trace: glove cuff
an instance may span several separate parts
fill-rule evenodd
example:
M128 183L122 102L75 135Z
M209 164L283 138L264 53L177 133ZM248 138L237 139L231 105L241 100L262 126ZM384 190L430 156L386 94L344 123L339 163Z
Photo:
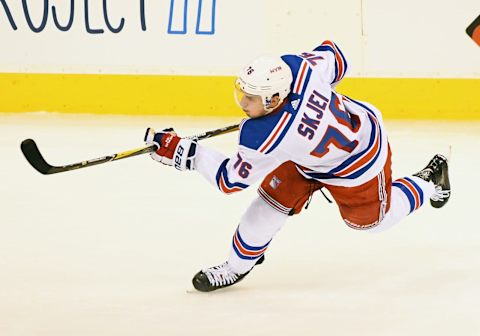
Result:
M180 140L175 150L173 159L174 167L180 171L189 170L195 170L194 160L196 156L197 143L198 139L190 139L186 138Z

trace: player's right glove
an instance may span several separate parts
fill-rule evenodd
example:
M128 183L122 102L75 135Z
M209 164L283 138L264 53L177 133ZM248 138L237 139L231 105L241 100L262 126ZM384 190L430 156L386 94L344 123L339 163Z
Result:
M149 145L153 144L157 147L156 151L151 153L150 155L154 160L169 166L175 166L175 168L182 171L187 170L194 170L194 160L196 155L197 139L179 138L172 128L165 129L160 132L155 132L155 130L151 128L147 128L145 135L144 140Z

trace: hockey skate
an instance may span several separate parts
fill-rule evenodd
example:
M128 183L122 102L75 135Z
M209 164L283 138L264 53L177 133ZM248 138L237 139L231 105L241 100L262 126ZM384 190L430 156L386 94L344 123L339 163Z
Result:
M232 271L227 261L223 264L202 270L195 275L192 280L193 287L199 291L208 292L230 286L242 280L251 270L243 274L238 274ZM264 260L263 254L257 261L255 265L261 264Z
M441 208L446 204L450 197L451 192L450 189L450 185L448 173L448 160L443 156L437 153L424 169L413 175L419 177L428 182L433 182L435 186L435 193L431 196L430 201L431 205L435 208Z

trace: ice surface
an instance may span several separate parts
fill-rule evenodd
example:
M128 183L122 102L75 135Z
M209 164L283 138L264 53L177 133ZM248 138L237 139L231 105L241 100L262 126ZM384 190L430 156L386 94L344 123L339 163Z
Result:
M190 279L199 269L225 261L233 232L242 213L256 194L255 188L230 196L222 195L194 172L179 172L142 156L75 171L48 176L37 173L22 156L19 145L24 138L34 138L49 163L57 165L72 163L141 146L145 128L174 126L181 135L189 135L238 122L233 119L204 119L43 114L0 114L0 336L30 335L67 336L82 335L211 335L480 335L480 223L478 212L480 123L424 122L387 122L393 153L394 178L419 171L437 151L445 153L452 147L451 167L452 197L445 209L437 210L427 205L386 233L372 234L355 231L343 224L335 206L327 204L320 194L316 194L308 210L290 220L270 245L265 262L237 286L208 294L194 292ZM237 134L229 134L202 142L227 154L234 154Z

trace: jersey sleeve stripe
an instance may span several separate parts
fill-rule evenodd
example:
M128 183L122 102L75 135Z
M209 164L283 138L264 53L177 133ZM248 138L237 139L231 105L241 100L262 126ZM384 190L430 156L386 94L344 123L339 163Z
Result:
M284 112L280 120L270 134L265 141L260 147L259 151L264 154L278 138L283 132L282 132L285 127L288 123L291 117L291 114L287 112Z
M318 51L329 51L335 56L335 50L331 47L327 45L323 44L322 45L316 48L315 50ZM332 84L336 82L338 77L339 77L338 66L338 61L336 57L335 57L335 61L334 64L335 68L334 71L335 73L333 81L330 83Z
M219 187L222 192L228 194L236 192L243 190L242 188L236 187L228 187L223 176L223 174L220 178L219 183Z
M338 64L338 72L337 77L335 81L336 82L340 81L343 77L346 71L346 62L344 62L344 60L343 56L339 51L338 47L331 41L326 40L323 44L330 46L333 49L336 61Z
M222 162L217 172L216 178L218 189L224 193L228 194L240 191L245 189L249 186L247 184L239 183L240 182L233 183L229 181L228 176L228 172L226 168L227 165L230 160L231 159L227 159Z
M334 43L335 47L343 62L344 66L344 67L342 78L346 73L348 68L348 64L345 57L344 56L340 48Z
M347 62L343 54L336 44L329 40L323 42L320 46L315 49L317 51L329 51L333 53L335 58L335 77L332 83L339 82L344 76L348 67Z
M268 154L274 150L281 142L285 136L288 131L288 130L293 123L294 119L295 119L293 115L289 114L288 118L285 125L280 131L277 136L272 143L272 144L267 150L264 154Z
M305 74L308 65L306 61L303 61L303 63L301 67L300 76L298 76L294 86L294 93L297 94L301 94L304 84Z

